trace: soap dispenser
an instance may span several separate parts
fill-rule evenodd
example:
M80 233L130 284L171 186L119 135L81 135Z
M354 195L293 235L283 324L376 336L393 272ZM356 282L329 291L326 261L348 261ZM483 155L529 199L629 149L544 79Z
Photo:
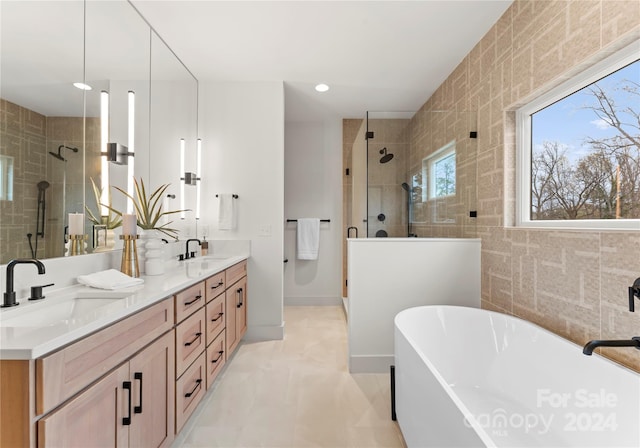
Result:
M202 256L206 256L208 253L208 240L207 242L204 238L201 244L201 254Z

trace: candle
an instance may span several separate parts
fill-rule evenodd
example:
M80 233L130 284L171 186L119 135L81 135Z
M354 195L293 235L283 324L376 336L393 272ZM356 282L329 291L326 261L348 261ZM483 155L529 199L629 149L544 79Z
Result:
M83 235L84 233L83 229L84 229L84 213L68 213L68 223L69 235Z
M122 215L122 219L123 235L128 235L135 236L136 234L136 230L137 220L135 214L126 214L126 213Z

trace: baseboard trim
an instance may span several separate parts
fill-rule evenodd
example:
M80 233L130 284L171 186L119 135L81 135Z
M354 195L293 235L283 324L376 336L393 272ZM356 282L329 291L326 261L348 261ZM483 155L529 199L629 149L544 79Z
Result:
M374 355L368 356L361 355L357 356L349 356L349 373L389 373L389 367L395 363L395 357L392 355Z
M284 305L287 306L337 306L342 305L342 297L335 297L329 296L327 297L284 297Z
M284 339L284 322L279 325L272 325L248 326L247 331L244 336L242 340L251 341L280 340Z

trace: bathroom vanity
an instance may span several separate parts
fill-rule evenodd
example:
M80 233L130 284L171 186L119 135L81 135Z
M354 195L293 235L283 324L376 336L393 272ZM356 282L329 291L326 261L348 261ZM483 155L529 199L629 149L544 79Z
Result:
M212 385L246 331L247 295L247 255L222 258L202 257L182 262L173 261L165 276L145 277L144 285L123 290L105 291L76 286L53 293L40 303L35 304L24 301L10 313L3 311L0 329L0 447L93 446L128 446L165 447L170 445Z

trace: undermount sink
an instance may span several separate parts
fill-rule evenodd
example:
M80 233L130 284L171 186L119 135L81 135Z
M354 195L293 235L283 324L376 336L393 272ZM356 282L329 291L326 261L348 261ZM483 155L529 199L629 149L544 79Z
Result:
M230 255L215 254L213 255L209 255L203 256L199 258L201 261L214 261L225 260L232 257Z
M67 325L76 325L90 322L99 318L109 311L112 305L131 295L131 292L96 291L82 291L67 297L55 298L50 303L44 302L20 309L19 306L12 309L10 313L3 313L0 317L0 326L5 327L45 327L62 324Z

